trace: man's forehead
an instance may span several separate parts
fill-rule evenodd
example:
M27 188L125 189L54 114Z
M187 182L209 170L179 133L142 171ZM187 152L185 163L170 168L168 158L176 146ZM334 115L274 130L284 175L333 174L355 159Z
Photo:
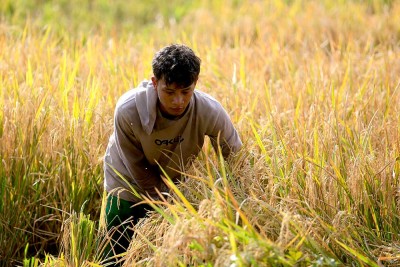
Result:
M191 89L194 83L190 84L190 85L185 87L183 86L178 85L175 83L165 84L167 83L163 80L159 80L161 81L161 87L166 88L164 89L179 90L186 90Z

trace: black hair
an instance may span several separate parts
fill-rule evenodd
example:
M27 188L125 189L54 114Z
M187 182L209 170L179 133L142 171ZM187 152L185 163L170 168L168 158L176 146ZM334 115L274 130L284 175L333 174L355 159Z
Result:
M195 55L192 49L185 45L176 44L172 44L163 48L156 53L152 61L152 66L154 75L157 80L164 79L167 86L174 83L178 86L183 87L187 87L197 80L200 72L201 59Z

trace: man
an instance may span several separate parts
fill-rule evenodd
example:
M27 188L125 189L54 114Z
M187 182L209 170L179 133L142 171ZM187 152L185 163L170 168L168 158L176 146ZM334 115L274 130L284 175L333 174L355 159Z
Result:
M158 198L157 190L161 192L166 191L166 187L161 178L162 172L160 166L173 181L178 181L181 173L191 160L197 156L203 145L205 136L209 136L215 149L220 145L223 156L227 158L230 154L238 151L243 144L227 113L219 103L210 96L195 89L199 74L201 61L190 48L184 45L173 44L163 48L154 55L152 66L154 75L150 81L144 81L135 89L129 91L120 98L116 106L114 120L114 131L110 138L105 156L104 165L105 177L104 186L109 195L107 199L106 214L107 230L113 231L111 245L113 252L107 251L107 256L120 254L127 249L132 233L128 226L118 229L119 225L130 220L134 225L141 218L145 217L147 211L151 209L147 204L134 205L140 201L137 195L133 194L131 188L139 193L154 198Z

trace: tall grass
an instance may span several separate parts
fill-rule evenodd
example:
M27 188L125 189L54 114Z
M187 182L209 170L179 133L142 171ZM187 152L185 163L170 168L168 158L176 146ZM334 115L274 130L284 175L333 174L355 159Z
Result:
M199 88L215 96L227 109L244 142L244 150L236 157L226 163L206 145L202 153L186 173L185 183L177 187L171 184L171 198L155 203L159 210L136 226L136 235L125 258L130 265L171 266L395 266L399 264L400 242L399 194L400 150L399 138L400 64L400 1L326 1L207 1L159 3L155 5L117 1L112 5L106 1L88 1L78 7L74 1L45 2L39 1L3 1L0 7L2 14L0 28L0 165L0 265L36 265L75 266L100 264L103 231L99 221L102 193L102 158L112 127L113 108L118 97L141 80L151 76L151 59L155 51L168 43L183 42L193 47L203 60Z

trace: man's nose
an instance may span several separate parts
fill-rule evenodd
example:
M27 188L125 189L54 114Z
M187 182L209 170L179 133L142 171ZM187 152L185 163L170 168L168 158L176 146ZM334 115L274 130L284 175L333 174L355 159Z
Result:
M173 104L182 104L184 101L184 99L182 95L181 94L177 94L173 99Z

